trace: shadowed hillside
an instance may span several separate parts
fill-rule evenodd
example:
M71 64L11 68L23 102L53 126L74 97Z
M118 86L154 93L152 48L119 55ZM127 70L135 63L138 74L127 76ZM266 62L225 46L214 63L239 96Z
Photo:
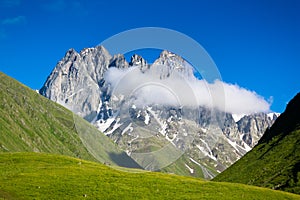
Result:
M271 188L300 194L300 93L298 93L288 104L285 111L275 122L271 128L267 130L259 142L258 145L237 162L214 179L216 181L222 181L235 182Z
M139 167L135 162L122 151L108 138L94 127L62 106L51 101L13 79L0 72L0 152L45 152L65 155L95 161L128 167Z

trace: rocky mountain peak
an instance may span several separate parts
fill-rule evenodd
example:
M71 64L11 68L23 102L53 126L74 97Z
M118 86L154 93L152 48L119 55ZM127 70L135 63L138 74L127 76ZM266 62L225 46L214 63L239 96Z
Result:
M105 72L112 72L129 67L135 67L147 76L157 76L161 79L166 79L171 76L184 76L184 78L194 78L193 67L186 62L183 58L169 51L163 51L155 62L151 65L147 64L146 60L135 53L128 64L123 54L111 55L102 45L90 48L85 48L78 53L73 49L68 50L64 58L56 66L39 92L46 97L64 106L83 117L112 139L130 155L140 151L142 147L152 149L151 144L138 137L141 129L146 132L156 135L153 145L171 144L185 150L184 156L191 162L201 163L201 170L204 165L215 166L217 170L222 171L252 148L261 136L264 130L272 124L273 120L271 115L263 114L244 116L237 123L231 113L220 113L226 118L223 124L213 117L211 109L203 107L198 112L193 108L183 108L174 106L154 105L149 105L140 108L136 107L134 98L124 98L125 95L113 96L113 84L109 83ZM187 134L188 130L198 134L194 140ZM171 78L166 81L180 80ZM212 177L211 173L205 177ZM216 138L211 136L218 134ZM147 74L146 70L152 73ZM119 69L109 69L114 67Z
M68 61L66 62L72 61L76 61L76 59L77 59L79 55L77 51L75 49L71 48L72 49L69 49L66 53L64 57L61 61Z
M183 59L181 57L167 50L163 50L160 54L160 56L158 57L162 58L166 58L177 57L177 59Z
M144 73L148 68L149 70L150 65L148 65L146 60L141 56L136 54L135 53L132 57L131 55L131 60L129 64L131 66L139 66L139 67L141 71L142 72Z
M105 48L104 46L100 45L98 45L98 46L86 48L83 48L80 52L81 55L83 55L94 52L108 53L108 52Z
M78 53L73 49L68 50L63 58L58 63L39 92L48 98L65 106L74 112L82 116L90 119L98 108L101 101L102 90L100 85L103 84L103 76L111 62L112 57L106 49L102 45L90 48L85 48Z
M111 68L109 67L124 68L128 68L129 66L129 65L124 56L125 55L120 54L116 54L118 55L115 55L111 58L110 63L108 67Z
M193 75L193 67L188 64L183 58L169 51L165 50L163 51L162 51L159 57L153 64L161 74L161 79L166 78L170 76L173 72L177 72L187 77L192 77Z
M136 54L135 53L132 57L131 55L131 60L129 64L132 66L142 65L146 65L147 63L145 59L141 56Z
M80 51L80 55L83 57L91 53L96 49L94 48L84 48L84 49Z
M70 48L66 53L66 55L70 55L78 52L73 48Z

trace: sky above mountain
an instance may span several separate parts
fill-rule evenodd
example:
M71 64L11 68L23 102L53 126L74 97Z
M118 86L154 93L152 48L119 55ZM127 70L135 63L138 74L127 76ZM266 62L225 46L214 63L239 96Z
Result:
M32 88L37 89L41 88L48 75L70 47L79 51L84 48L96 46L109 37L126 30L141 27L160 27L172 29L188 35L204 47L216 64L224 82L235 84L261 95L271 104L271 110L282 113L286 104L299 90L300 82L299 76L300 72L300 1L294 0L250 0L243 1L233 0L194 1L190 0L180 1L176 0L168 1L137 1L57 0L0 0L0 70ZM151 62L158 56L160 51L141 52L143 57Z

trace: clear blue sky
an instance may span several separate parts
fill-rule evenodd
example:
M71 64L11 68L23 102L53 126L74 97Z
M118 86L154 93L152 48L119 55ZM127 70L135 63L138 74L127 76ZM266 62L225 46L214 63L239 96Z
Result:
M250 90L255 91L266 99L273 98L272 110L279 112L283 111L287 102L300 90L300 1L296 0L183 0L163 1L159 0L139 1L121 1L111 0L107 1L85 0L0 0L0 70L34 89L39 89L57 63L69 48L74 48L79 51L83 48L95 46L110 36L129 29L140 27L162 27L179 31L193 38L203 46L214 60L222 76L223 81L237 84Z

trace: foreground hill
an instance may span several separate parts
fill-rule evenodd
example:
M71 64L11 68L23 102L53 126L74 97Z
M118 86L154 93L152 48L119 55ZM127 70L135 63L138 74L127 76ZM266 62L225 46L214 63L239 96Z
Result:
M270 129L266 131L266 132L259 142L257 146L232 166L215 178L216 181L221 181L236 182L282 190L295 193L300 194L300 93L298 93L289 103L284 113L278 118Z
M35 153L0 153L0 198L9 199L80 199L85 197L92 199L273 199L300 199L300 196L289 193L239 184L210 182L197 179L154 172L147 172L130 169L132 173L111 168L102 164L82 160L63 156Z
M0 152L45 152L66 155L94 161L98 161L130 167L137 167L139 166L104 135L91 125L62 106L47 99L13 79L0 72ZM91 145L84 145L87 143Z

